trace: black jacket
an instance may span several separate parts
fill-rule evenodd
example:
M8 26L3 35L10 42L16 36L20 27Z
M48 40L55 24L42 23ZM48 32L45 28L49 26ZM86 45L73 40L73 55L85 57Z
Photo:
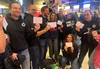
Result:
M62 35L64 34L59 31L61 30L58 30L58 39L64 40L66 38ZM57 16L57 20L63 21L61 22L64 23L66 19L64 15L61 17L59 17L58 13ZM59 24L58 27L61 27Z
M71 53L69 54L67 50L67 53L64 49L64 45L65 46L64 44L62 48L63 56L68 58L73 61L76 57L77 59L78 51L78 46L76 45L75 44L73 53Z
M32 29L30 32L30 28L28 26L28 24L27 24L22 20L21 15L18 20L13 19L11 16L11 14L8 14L6 18L6 20L8 24L6 32L10 37L10 42L9 46L10 46L13 52L19 52L28 48L28 44L27 43L26 38L30 38L28 37L34 38L36 35L36 31L35 33Z
M33 24L33 16L31 14L25 13L25 18L24 16L25 23L27 23L30 29L30 32L33 27L34 29L35 24ZM29 47L38 46L39 38L38 37L32 38L31 37L27 39Z
M85 21L85 19L82 23L84 24L84 26L81 30L80 28L80 32L77 31L77 35L83 38L81 38L82 43L89 43L88 39L89 40L93 38L92 37L88 37L88 35L84 33L88 32L88 29L86 28L91 28L90 32L91 31L95 30L99 30L99 21L95 19L93 19L89 22ZM91 32L90 33L91 35Z
M63 33L65 37L69 34L71 34L75 35L76 33L75 26L76 28L75 24L76 25L75 21L71 20L66 20L63 24L63 30L62 28L63 32Z
M64 15L61 17L60 18L58 13L57 15L57 20L59 20L63 22L65 22L66 19Z
M41 25L40 23L40 30L43 30L47 25L48 19L43 17L44 16L40 15L38 16L43 18L42 23ZM49 36L49 32L48 31L46 32L42 35L41 34L40 39L48 38Z

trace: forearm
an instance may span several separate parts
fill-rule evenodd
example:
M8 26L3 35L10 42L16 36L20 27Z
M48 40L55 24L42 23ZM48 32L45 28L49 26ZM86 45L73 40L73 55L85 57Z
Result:
M0 28L0 53L1 53L5 52L6 42L3 30L4 29Z
M46 32L48 31L45 29L44 29L40 31L37 31L37 33L36 37L40 36Z
M80 38L82 36L82 32L80 31L79 33L77 30L77 34Z

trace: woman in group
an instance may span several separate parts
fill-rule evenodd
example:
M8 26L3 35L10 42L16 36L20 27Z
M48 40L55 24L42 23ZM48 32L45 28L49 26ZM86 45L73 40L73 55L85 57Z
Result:
M77 22L77 18L75 14L73 13L69 13L67 16L67 18L65 22L63 23L63 27L62 32L63 30L64 37L69 34L71 34L75 35L76 33L75 27L77 26L75 26Z
M53 28L52 27L49 31L49 53L51 58L53 58L53 53L55 55L55 59L57 59L58 53L58 41L57 37L58 39L58 34L57 27ZM52 22L56 22L57 25L57 16L55 12L51 12L48 17L48 23Z
M63 43L62 52L63 52L63 56L61 60L62 69L64 69L66 65L67 61L71 61L71 69L79 69L78 62L77 63L78 57L77 59L78 51L78 47L75 43L75 38L73 34L68 34ZM67 42L72 42L72 46L70 47L69 48L66 44L66 42L69 43Z

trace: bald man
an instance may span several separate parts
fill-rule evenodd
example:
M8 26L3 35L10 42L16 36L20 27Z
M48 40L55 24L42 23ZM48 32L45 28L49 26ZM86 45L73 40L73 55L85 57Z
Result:
M42 35L43 34L49 30L50 28L49 24L48 26L47 24L46 28L42 29L44 30L38 31L37 30L37 34L35 38L33 39L31 38L27 39L29 47L29 52L31 57L33 69L40 69L38 68L39 60L39 45L38 44L39 40L38 36ZM25 17L24 17L26 22L29 24L30 31L32 29L34 29L34 27L40 28L40 25L38 23L34 24L33 23L33 16L34 18L37 12L37 8L33 5L30 5L28 8L28 13L25 13Z
M62 26L58 25L58 31L59 29L58 36L58 55L60 52L61 43L64 39L61 27ZM57 20L59 20L63 22L65 21L65 17L63 13L63 9L59 9L59 11L57 15Z

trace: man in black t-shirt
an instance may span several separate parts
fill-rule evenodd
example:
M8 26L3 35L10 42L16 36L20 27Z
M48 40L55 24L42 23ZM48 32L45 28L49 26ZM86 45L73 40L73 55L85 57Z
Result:
M43 68L43 60L45 59L48 45L49 33L48 31L46 32L40 36L40 43L39 41L40 45L40 59L41 69ZM48 6L45 6L41 8L41 12L42 14L38 16L41 17L42 17L43 21L42 19L42 24L40 24L40 30L43 30L47 25L48 18L47 20L47 18L49 14L49 10Z

